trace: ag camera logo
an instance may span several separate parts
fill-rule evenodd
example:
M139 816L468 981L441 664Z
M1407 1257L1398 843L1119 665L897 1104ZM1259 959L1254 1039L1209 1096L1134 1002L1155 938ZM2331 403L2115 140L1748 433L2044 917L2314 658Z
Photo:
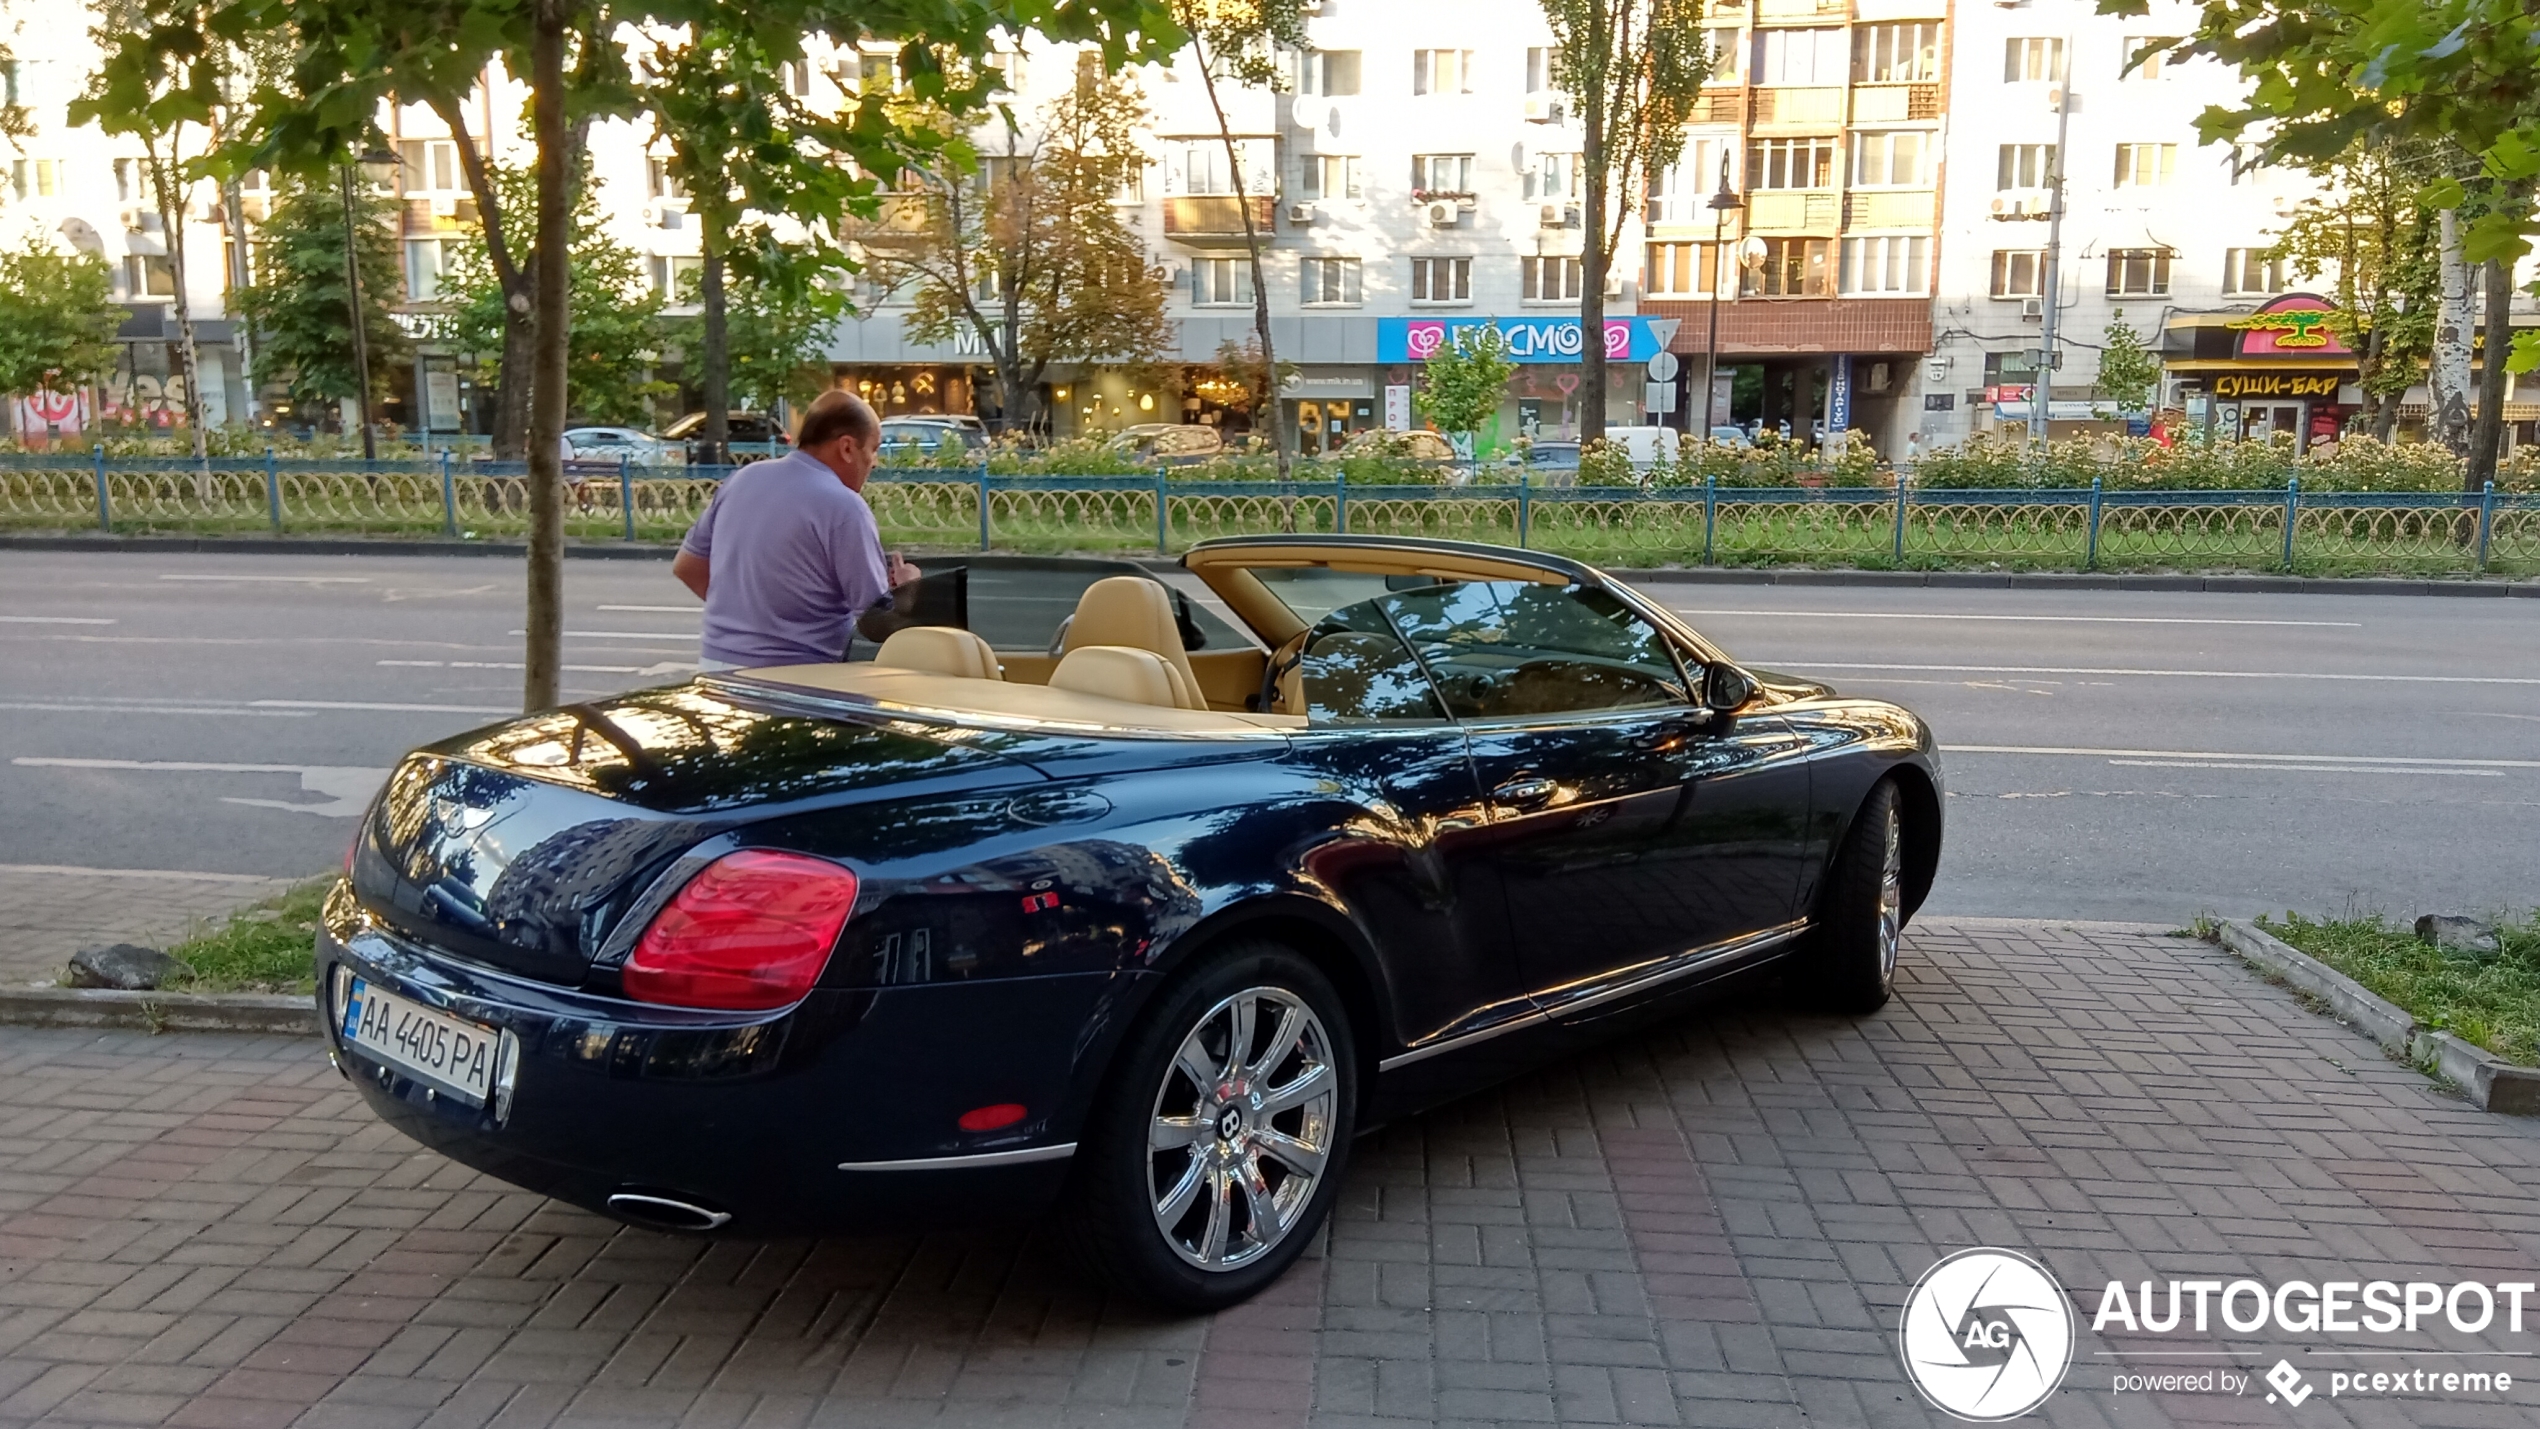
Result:
M1976 1247L1944 1258L1923 1275L1907 1296L1900 1332L1900 1353L1909 1379L1931 1404L1954 1417L1979 1423L2009 1420L2031 1412L2056 1391L2069 1367L2075 1336L2074 1317L2066 1294L2043 1265L2013 1251Z

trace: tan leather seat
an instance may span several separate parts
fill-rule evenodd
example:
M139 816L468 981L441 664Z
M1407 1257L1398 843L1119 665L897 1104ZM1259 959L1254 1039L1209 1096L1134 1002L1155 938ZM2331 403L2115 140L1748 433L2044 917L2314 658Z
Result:
M1083 592L1062 643L1062 655L1095 646L1118 646L1149 651L1164 660L1195 695L1200 686L1183 647L1170 593L1162 583L1139 576L1118 576L1096 581ZM1183 708L1207 708L1203 700Z
M1195 686L1155 652L1123 646L1089 645L1069 651L1049 676L1048 687L1152 706L1189 710L1206 710Z
M1002 680L1001 666L986 641L974 633L949 626L913 626L891 633L878 650L873 661L877 666L917 670L946 675Z

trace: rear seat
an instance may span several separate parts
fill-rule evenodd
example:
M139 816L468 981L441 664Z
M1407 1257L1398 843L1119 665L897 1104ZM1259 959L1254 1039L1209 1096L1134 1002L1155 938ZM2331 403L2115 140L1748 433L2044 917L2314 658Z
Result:
M946 626L914 626L892 633L879 648L872 662L878 666L923 671L945 675L996 680L1003 679L1002 668L988 643L974 632Z

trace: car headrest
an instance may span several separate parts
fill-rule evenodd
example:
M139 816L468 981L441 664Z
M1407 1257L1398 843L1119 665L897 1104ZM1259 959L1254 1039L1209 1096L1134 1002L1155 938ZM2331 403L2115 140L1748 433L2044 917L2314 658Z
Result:
M1002 669L989 644L975 633L950 626L911 626L895 632L884 641L874 657L875 665L972 678L1002 679Z
M1194 685L1183 678L1165 659L1151 651L1123 646L1089 645L1069 651L1052 671L1048 686L1139 704L1180 709L1206 709Z
M1137 576L1117 576L1096 581L1083 591L1063 641L1063 653L1094 646L1119 646L1150 651L1165 660L1194 691L1199 685L1185 652L1170 593L1161 582Z

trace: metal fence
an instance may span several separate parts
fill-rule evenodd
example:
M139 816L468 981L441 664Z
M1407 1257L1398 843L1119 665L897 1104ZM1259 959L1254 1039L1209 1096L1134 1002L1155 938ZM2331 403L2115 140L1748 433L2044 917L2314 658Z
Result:
M2540 494L2303 493L2297 480L2275 490L1918 490L1906 488L1632 488L1499 484L1415 486L1191 480L1160 473L1106 477L1002 476L980 469L878 471L865 491L890 544L1026 551L1175 551L1212 536L1288 531L1426 536L1514 544L1616 565L1812 562L1884 567L1994 566L2083 569L2194 567L2409 573L2540 572ZM0 528L131 533L436 535L457 540L517 537L528 528L527 466L460 460L446 453L422 462L144 459L95 455L0 455ZM732 468L689 467L667 475L615 463L575 462L567 469L566 530L578 540L668 540L682 534Z

